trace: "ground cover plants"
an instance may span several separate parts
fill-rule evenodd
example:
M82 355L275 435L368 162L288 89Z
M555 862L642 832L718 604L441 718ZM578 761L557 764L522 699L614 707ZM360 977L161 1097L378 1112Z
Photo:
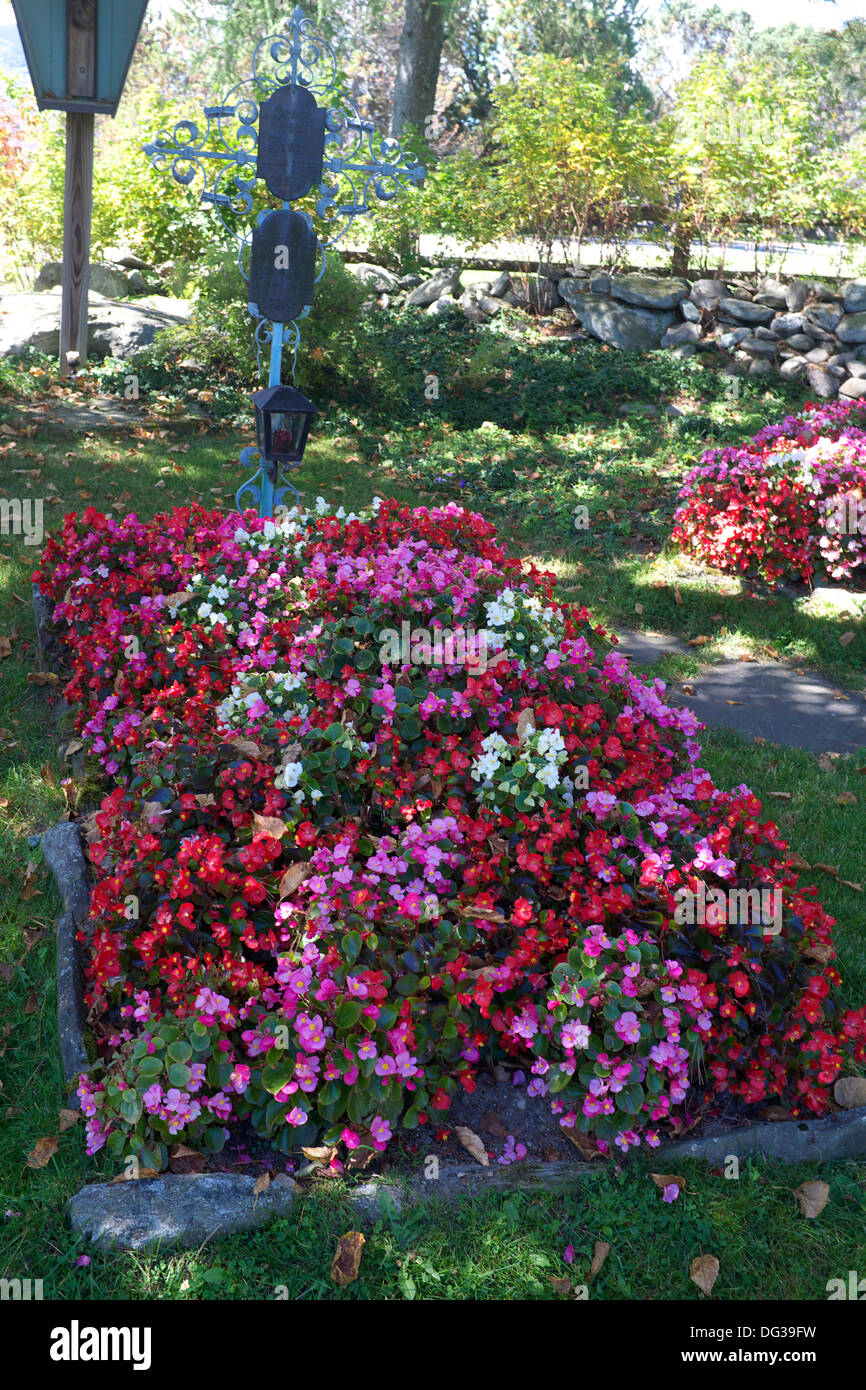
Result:
M597 653L587 611L556 602L550 577L508 558L484 519L456 506L413 510L388 502L360 515L331 512L322 500L316 513L291 513L280 526L183 507L148 526L87 511L49 542L38 578L71 651L78 735L117 784L93 819L90 855L98 869L87 991L103 1061L80 1085L91 1145L161 1168L173 1137L220 1150L228 1122L243 1119L287 1152L313 1140L383 1150L397 1128L427 1124L492 1055L524 1072L530 1095L549 1095L562 1125L589 1133L603 1150L658 1143L660 1122L683 1127L682 1108L699 1066L712 1092L821 1114L842 1067L865 1058L866 1011L848 1010L832 1020L836 972L828 916L798 880L784 842L746 786L721 793L700 765L694 716L665 704L662 688L637 679L615 652ZM785 901L778 922L721 910L703 926L682 930L681 894L770 887ZM483 637L485 661L464 649L433 665L430 643L458 632Z

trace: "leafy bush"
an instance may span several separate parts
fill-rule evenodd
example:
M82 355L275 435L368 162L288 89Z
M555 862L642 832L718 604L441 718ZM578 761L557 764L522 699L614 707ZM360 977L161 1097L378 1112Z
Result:
M866 560L866 406L861 400L809 408L800 416L788 416L780 425L765 428L743 447L707 451L686 479L679 495L683 500L675 519L674 540L689 552L717 568L756 573L771 581L785 576L810 581L817 574L836 579L850 577Z
M602 644L585 611L553 600L553 578L508 557L485 520L456 506L411 510L390 501L361 516L331 514L324 503L274 523L184 507L145 523L87 511L48 543L38 580L67 642L74 673L67 689L81 740L116 784L86 827L96 876L87 941L87 997L100 1059L81 1085L91 1147L160 1167L170 1137L218 1148L221 1129L241 1120L286 1152L315 1138L381 1151L398 1128L428 1123L489 1059L509 1066L533 1095L549 1095L562 1124L592 1134L601 1149L659 1143L659 1124L677 1128L693 1089L749 1104L776 1096L794 1112L823 1110L842 1066L866 1058L866 1010L838 1013L830 919L798 879L784 842L746 786L720 792L700 767L694 715L666 704L661 682L646 683ZM680 904L704 891L712 906L691 928ZM730 891L760 896L744 913L730 907ZM779 894L771 925L760 893Z

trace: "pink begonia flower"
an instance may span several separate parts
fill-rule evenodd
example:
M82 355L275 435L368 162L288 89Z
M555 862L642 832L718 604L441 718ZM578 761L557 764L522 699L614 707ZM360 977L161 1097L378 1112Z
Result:
M234 1067L230 1075L229 1084L236 1093L243 1094L249 1085L251 1074L251 1068L245 1064L238 1063Z
M370 1124L370 1131L373 1138L374 1146L377 1150L384 1151L388 1141L392 1138L392 1132L388 1122L383 1117L376 1115Z
M75 1262L76 1266L84 1268L89 1267L91 1263L91 1258L87 1255L80 1255Z
M680 1190L678 1184L668 1184L663 1191L663 1201L667 1203L672 1203L677 1200Z
M563 1253L563 1260L569 1266L573 1264L575 1257L575 1250L573 1244L568 1244Z
M361 1141L359 1136L353 1129L345 1128L342 1132L340 1137L348 1149L353 1150L359 1147Z
M286 1114L286 1122L294 1127L299 1127L306 1123L308 1116L304 1110L296 1106Z

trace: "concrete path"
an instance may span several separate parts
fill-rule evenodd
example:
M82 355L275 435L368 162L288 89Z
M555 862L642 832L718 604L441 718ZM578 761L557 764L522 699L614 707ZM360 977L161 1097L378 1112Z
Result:
M693 693L685 694L679 681L669 688L673 704L689 706L704 723L734 729L749 738L761 737L771 742L823 752L854 753L866 748L866 693L842 690L810 671L801 676L792 668L781 663L726 661L712 666L687 682ZM667 654L678 653L694 655L693 651L678 639L668 636L619 630L620 648L637 665L650 666Z

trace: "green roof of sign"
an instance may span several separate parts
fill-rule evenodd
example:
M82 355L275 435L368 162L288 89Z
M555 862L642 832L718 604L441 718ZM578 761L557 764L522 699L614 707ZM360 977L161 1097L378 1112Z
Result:
M88 96L70 95L67 77L67 0L11 0L39 109L85 110L114 116L122 93L128 69L147 6L147 0L76 0L68 8L74 24L77 11L86 23L91 25L95 14L96 73L93 94Z

